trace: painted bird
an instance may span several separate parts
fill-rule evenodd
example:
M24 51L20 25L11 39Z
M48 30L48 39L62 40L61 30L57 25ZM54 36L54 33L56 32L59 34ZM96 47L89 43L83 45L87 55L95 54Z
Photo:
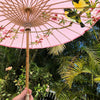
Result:
M73 0L72 3L77 10L79 11L83 11L85 7L91 7L91 5L89 1L90 0ZM88 8L86 12L87 16L87 17L91 17L91 12Z
M64 11L65 15L68 19L69 20L73 22L75 22L79 23L82 28L86 26L82 23L79 13L78 15L77 12L72 10L69 8L65 8Z
M92 6L91 5L89 1L90 0L73 0L72 2L75 8L79 11L83 11L83 8L86 7Z

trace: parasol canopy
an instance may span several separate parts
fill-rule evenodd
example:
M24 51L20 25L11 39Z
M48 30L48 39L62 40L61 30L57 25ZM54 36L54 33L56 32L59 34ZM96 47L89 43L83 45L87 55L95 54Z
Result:
M35 49L46 48L55 46L59 45L72 41L77 38L81 36L95 24L100 18L100 0L0 0L0 45L9 47L16 48L26 49L26 86L28 89L29 85L29 49ZM26 98L28 98L25 100L29 100L29 93Z
M85 32L86 31L90 29L92 25L96 23L100 17L99 15L98 17L99 7L99 2L100 0L91 0L89 1L91 5L89 6L85 5L85 4L75 7L73 4L72 0L0 0L0 42L1 40L0 45L10 47L16 48L20 48L25 49L26 47L26 36L25 27L27 27L27 26L31 28L31 30L29 34L29 47L30 49L45 48L51 47L66 43L72 41L77 38L84 34ZM80 16L81 21L84 25L84 27L81 27L79 23L74 20L68 19L64 11L65 8L69 8L73 11L76 10L76 13L81 15ZM86 13L87 9L85 9L82 13L83 7L87 7L89 9L87 10L91 12L91 15L88 17ZM27 22L27 8L29 8L30 12L29 18L29 22ZM79 0L75 0L77 1Z

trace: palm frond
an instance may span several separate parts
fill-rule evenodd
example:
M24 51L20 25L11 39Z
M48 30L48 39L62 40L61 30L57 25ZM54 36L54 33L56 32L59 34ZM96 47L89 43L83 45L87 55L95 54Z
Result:
M51 48L49 48L49 54L56 55L60 55L58 54L62 53L65 48L65 47L64 43L63 45L56 46Z
M70 63L68 67L67 65L67 69L65 66L65 70L63 70L60 72L61 78L65 80L65 84L66 82L69 86L71 88L74 78L78 75L82 73L82 70L83 66L82 62L78 61L74 63Z
M91 69L92 72L95 72L96 71L96 67L97 69L100 64L100 59L99 61L100 57L100 55L99 57L95 48L95 50L92 48L82 48L82 50L83 50L87 53L88 57L87 56L88 59L87 60L88 64L88 68Z
M91 74L92 73L91 70L87 69L89 68L85 68L81 71L84 73L90 73Z

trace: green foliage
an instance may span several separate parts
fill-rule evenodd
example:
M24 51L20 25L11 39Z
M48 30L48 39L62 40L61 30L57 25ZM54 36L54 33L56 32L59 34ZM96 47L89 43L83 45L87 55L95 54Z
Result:
M54 46L56 47L49 48L49 54L55 55L59 55L60 54L64 51L65 47L65 45L60 45L58 46Z
M45 97L47 92L46 93L47 85L43 84L45 85L41 86L40 85L39 83L38 85L34 87L34 89L36 92L35 97L38 98L38 96L43 95L41 96Z
M94 78L94 82L99 83L100 83L100 75L98 75Z
M52 80L52 73L51 75L48 71L48 68L44 67L39 68L35 63L31 63L30 66L30 86L33 91L34 98L35 96L36 98L42 95L43 96L45 96L46 92L46 89L48 85L49 85L51 80Z
M82 48L83 53L85 51L86 54L87 52L87 56L81 58L81 59L73 57L72 60L69 61L67 60L64 62L67 63L67 67L66 64L64 65L61 64L61 66L59 70L60 76L61 74L62 79L65 79L65 81L69 86L71 88L73 82L76 76L81 74L82 73L88 73L94 75L92 76L96 76L100 73L97 72L97 68L99 71L99 63L96 59L99 57L96 57L96 53L93 52L95 51L93 51L88 48L83 48L85 49ZM92 85L93 83L93 78L92 80ZM87 59L88 61L89 62L86 61Z
M74 78L78 75L82 73L83 65L84 61L78 60L80 59L76 60L75 59L77 58L73 58L73 60L68 62L67 60L66 64L67 62L67 67L65 63L65 66L63 65L60 66L59 73L60 73L61 77L61 78L65 80L65 84L66 82L69 86L71 88ZM60 70L61 69L62 67L62 70Z
M7 73L5 77L5 80L0 79L0 87L1 85L0 92L0 96L1 98L11 100L11 98L12 98L17 95L21 93L21 92L25 87L25 67L21 66L21 70L20 68L21 73L18 77L17 75L16 77L15 70L13 69L10 71L5 72ZM50 80L52 80L52 75L49 73L47 68L41 68L43 67L39 68L35 63L31 63L30 66L30 87L33 91L33 95L36 99L37 98L42 95L43 96L47 95L46 94L46 90L49 84L50 84Z
M20 70L22 71L21 76L20 74L17 80L17 76L13 82L15 83L15 87L16 85L18 92L17 90L17 94L20 94L23 89L24 91L25 85L25 77L26 79L25 74L25 69L22 65Z
M16 89L15 85L12 80L14 79L14 77L15 73L12 71L9 71L5 72L6 74L4 81L3 78L1 82L0 83L1 83L0 86L1 84L0 88L1 86L0 91L0 98L3 100L3 99L6 100L11 100L12 99L12 95L13 95L15 91L16 93Z

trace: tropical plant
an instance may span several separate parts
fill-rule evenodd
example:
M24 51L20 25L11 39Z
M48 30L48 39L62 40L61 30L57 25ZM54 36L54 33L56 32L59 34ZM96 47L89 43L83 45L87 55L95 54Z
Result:
M59 72L61 76L61 77L64 81L71 89L72 86L72 88L76 87L78 83L80 83L80 87L83 82L84 84L84 88L86 83L84 83L85 82L87 82L89 86L90 83L92 88L96 83L100 83L100 66L99 68L100 64L100 44L98 44L93 48L85 48L87 47L83 48L82 46L81 51L81 53L74 57L66 57L61 59L61 66L59 68ZM85 91L85 93L89 93L87 92ZM92 79L91 80L91 81L88 80ZM83 77L85 78L82 78Z

